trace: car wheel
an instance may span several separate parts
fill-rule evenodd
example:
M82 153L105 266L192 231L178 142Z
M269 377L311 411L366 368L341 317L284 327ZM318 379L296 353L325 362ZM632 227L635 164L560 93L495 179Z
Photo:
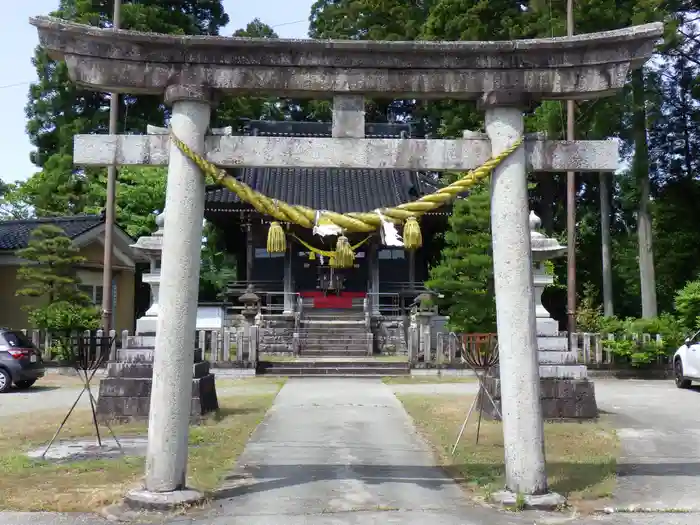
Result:
M683 367L681 359L676 359L674 365L674 371L675 383L678 388L685 389L689 388L691 385L691 380L685 379L683 375Z
M5 393L11 388L12 384L12 379L9 373L5 369L0 368L0 393Z
M27 389L34 385L36 381L36 379L31 379L29 380L21 380L16 382L15 385L18 389Z

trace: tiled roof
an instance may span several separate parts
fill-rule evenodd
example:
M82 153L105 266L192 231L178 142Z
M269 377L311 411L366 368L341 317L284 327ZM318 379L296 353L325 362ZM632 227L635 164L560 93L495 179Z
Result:
M335 211L340 213L370 211L382 207L394 206L417 198L423 194L433 192L435 188L423 174L418 172L390 170L324 169L264 168L245 168L231 172L236 178L269 197L293 204L304 205L315 209ZM318 122L291 122L251 121L245 128L245 135L271 136L331 137L331 124ZM206 190L206 209L211 210L222 208L230 209L249 208L247 204L241 202L237 195L224 188L213 186ZM418 135L411 124L384 124L366 124L365 137L382 138L407 138Z
M50 224L61 228L69 238L73 239L104 223L104 217L100 215L80 215L78 216L55 217L20 220L0 221L0 250L17 250L26 247L32 231L39 226L45 224Z

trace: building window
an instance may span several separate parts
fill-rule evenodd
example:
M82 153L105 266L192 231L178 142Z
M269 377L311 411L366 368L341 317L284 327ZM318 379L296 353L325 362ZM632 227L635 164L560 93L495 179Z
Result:
M401 249L383 249L378 252L378 260L401 260L405 259L405 251Z
M256 247L254 256L256 259L267 258L280 258L284 257L285 253L271 253L267 252L266 248L257 248Z
M103 286L80 285L78 287L80 291L88 296L94 305L99 306L102 304L103 292Z

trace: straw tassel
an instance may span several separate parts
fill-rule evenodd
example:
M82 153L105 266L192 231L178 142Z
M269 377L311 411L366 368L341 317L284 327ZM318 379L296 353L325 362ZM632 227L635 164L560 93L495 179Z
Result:
M405 249L410 250L414 250L422 246L422 236L419 224L415 217L409 217L404 224L403 235L403 241Z
M346 236L342 235L338 237L335 252L335 262L338 268L347 268L352 266L354 262L354 254Z
M280 223L275 221L270 224L268 232L267 243L267 253L284 253L286 250L286 239L284 231Z

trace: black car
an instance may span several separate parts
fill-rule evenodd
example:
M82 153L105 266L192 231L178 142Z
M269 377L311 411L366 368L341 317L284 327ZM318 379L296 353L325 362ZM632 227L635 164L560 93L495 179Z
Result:
M13 383L17 388L24 389L29 388L40 378L45 374L44 364L40 352L22 332L0 328L0 393L8 392Z

